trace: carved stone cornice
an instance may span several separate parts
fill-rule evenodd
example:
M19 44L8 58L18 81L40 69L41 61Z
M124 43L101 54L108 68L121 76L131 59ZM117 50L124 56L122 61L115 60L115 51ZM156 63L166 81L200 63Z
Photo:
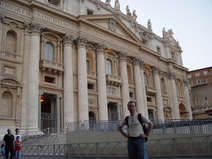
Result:
M127 58L128 58L127 53L120 53L119 56L120 61L122 62L126 62Z
M86 47L87 52L95 52L96 51L96 47L91 44L87 44Z
M66 45L70 45L71 47L72 43L73 45L74 39L73 35L65 34L63 38L63 44Z
M97 54L104 54L106 47L104 44L99 43L98 42L96 46Z
M83 37L84 36L79 36L76 42L77 42L78 47L82 47L86 48L86 46L88 42L87 38Z
M29 33L37 35L41 35L40 34L43 30L45 27L40 24L36 22L30 22L32 23L24 22L24 27Z

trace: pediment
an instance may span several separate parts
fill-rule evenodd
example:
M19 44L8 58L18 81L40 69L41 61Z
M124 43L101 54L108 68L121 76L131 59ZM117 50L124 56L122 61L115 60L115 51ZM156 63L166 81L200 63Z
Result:
M87 15L85 16L80 16L80 19L82 19L88 23L89 23L103 29L107 31L115 34L124 38L125 39L133 41L137 43L141 43L141 41L126 25L115 15Z

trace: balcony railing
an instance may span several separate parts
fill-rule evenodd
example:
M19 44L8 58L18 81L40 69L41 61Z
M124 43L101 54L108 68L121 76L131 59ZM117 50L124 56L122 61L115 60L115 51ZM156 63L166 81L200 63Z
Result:
M1 51L0 54L0 59L3 59L17 62L21 62L21 56L16 54L10 53L12 52L7 52Z
M63 66L63 64L52 61L45 60L41 60L43 61L40 61L40 69L45 72L53 74L57 74L59 75L64 71Z
M110 75L112 74L107 74L106 77L107 84L109 84L119 86L122 84L122 81L120 76Z

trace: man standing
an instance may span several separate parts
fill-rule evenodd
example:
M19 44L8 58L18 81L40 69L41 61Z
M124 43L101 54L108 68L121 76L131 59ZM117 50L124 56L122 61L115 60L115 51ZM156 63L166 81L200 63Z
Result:
M5 144L5 149L6 159L11 159L15 158L14 157L14 152L15 146L14 141L14 137L11 133L11 129L7 129L7 131L8 133L4 136L3 141L4 146ZM10 158L9 157L9 152L10 154Z
M141 114L142 122L148 124L148 128L149 127L146 134L144 134L144 131L142 126L138 118L138 114L136 111L136 109L135 102L131 101L129 101L127 105L129 110L130 114L127 119L128 119L127 123L125 119L124 119L118 128L121 133L124 137L128 138L128 145L127 143L128 149L128 155L129 159L148 159L148 156L146 148L145 139L146 138L148 137L153 127L153 124L148 118ZM126 134L123 130L122 127L126 125L128 125L128 131Z
M19 141L22 141L22 138L20 134L19 133L19 129L17 128L16 127L15 132L14 138L16 141L16 137L19 136L20 137Z

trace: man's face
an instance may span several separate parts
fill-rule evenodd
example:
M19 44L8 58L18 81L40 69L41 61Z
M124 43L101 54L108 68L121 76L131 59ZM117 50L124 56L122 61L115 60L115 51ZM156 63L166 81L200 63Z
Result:
M11 129L9 129L7 131L9 135L11 133Z
M130 113L134 113L136 110L135 103L129 103L128 105L128 109Z

